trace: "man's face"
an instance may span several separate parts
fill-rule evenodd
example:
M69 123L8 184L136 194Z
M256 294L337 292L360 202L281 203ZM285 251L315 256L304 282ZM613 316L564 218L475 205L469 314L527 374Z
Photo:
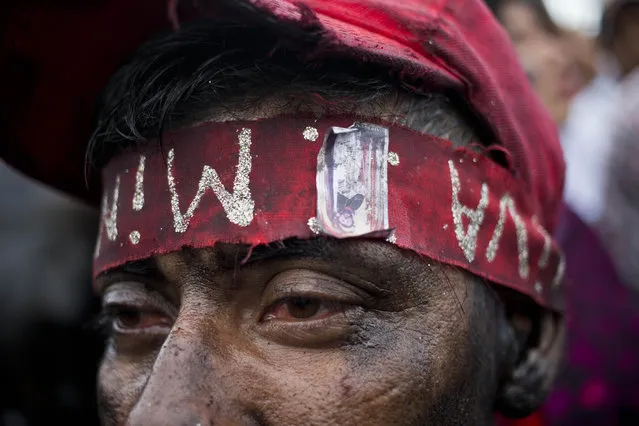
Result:
M137 263L103 275L98 281L111 334L99 374L99 392L104 424L231 425L338 425L482 424L491 418L496 378L494 358L496 335L490 314L475 315L471 301L490 291L461 271L430 262L387 243L358 240L339 241L322 239L276 243L250 251L244 246L219 244L210 249L188 250Z

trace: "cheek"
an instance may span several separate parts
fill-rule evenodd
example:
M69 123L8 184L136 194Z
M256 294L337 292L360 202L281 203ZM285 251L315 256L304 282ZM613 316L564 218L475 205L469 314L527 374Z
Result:
M132 362L122 360L115 356L108 348L98 370L98 400L101 420L103 425L123 424L128 414L139 398L152 368L152 361Z
M342 385L347 402L351 409L351 415L359 419L359 424L383 425L388 424L447 424L452 417L465 409L455 401L463 401L464 384L466 373L463 368L471 363L468 348L467 322L464 315L443 317L433 312L412 312L399 318L388 318L392 315L383 315L372 321L360 335L361 340L350 348L348 356L348 375L344 378Z
M234 368L244 384L243 392L248 402L264 413L270 424L287 425L303 424L314 425L348 424L348 406L344 401L343 380L349 375L343 351L336 349L306 349L281 347L272 344L258 356L235 358L239 361Z

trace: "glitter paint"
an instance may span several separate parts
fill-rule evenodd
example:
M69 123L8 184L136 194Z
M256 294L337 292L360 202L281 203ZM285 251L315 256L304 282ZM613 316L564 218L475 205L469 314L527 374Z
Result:
M485 213L489 200L489 190L487 184L482 184L480 200L476 209L469 208L461 203L459 199L459 194L461 190L461 184L458 172L454 165L453 161L449 159L449 166L452 190L452 203L451 207L456 236L459 246L462 250L467 260L472 263L475 259L478 234L484 219ZM463 215L468 217L470 221L468 229L464 232L463 221Z
M400 163L399 155L397 153L393 152L389 152L388 155L388 163L393 166L398 166Z
M316 217L313 217L308 219L307 223L309 228L315 235L319 235L321 231L321 230L320 226Z
M503 232L507 213L509 213L515 224L516 230L517 244L519 263L519 274L521 278L527 278L529 274L529 264L528 241L527 230L524 222L518 213L513 200L508 194L505 194L500 201L500 212L499 219L492 237L489 243L486 253L486 258L489 262L493 262L496 256L499 247L499 243Z
M108 208L108 196L106 193L103 197L102 204L102 221L106 230L107 238L111 241L116 241L118 234L117 220L119 196L120 180L120 175L116 176L112 199L111 208Z
M135 230L136 231L132 231L129 235L129 238L132 244L136 245L140 242L140 238L141 238L140 232Z
M552 238L551 237L543 226L539 222L536 216L533 216L532 220L538 232L543 236L544 240L544 245L542 253L539 260L538 264L540 268L545 268L548 264L549 259L550 255Z
M144 206L145 199L144 198L144 190L143 186L145 165L146 158L143 154L140 159L136 175L135 190L132 203L132 207L134 211L140 211Z
M564 277L566 269L566 264L565 259L563 255L561 255L559 263L556 274L552 282L552 288L558 288L563 282Z
M167 176L169 189L171 196L171 205L174 221L174 230L179 233L185 232L207 188L211 188L221 203L230 222L239 226L246 227L252 222L254 215L254 202L251 197L249 185L249 176L252 165L250 149L251 143L251 129L244 128L239 131L238 139L240 147L239 160L232 194L225 189L215 169L205 164L199 183L197 193L184 214L181 213L179 199L173 172L175 157L174 148L169 151L167 161Z
M388 242L392 244L395 244L397 241L396 231L394 230L392 230L390 235L389 236L386 240Z
M308 141L314 142L319 138L319 134L318 130L314 127L309 126L304 129L303 134L304 139Z

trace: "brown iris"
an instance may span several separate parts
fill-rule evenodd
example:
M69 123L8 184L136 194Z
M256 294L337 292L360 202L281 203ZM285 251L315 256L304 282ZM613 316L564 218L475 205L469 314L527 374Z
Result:
M298 319L306 319L310 318L314 316L319 312L322 305L321 300L302 297L289 298L285 303L285 306L288 311L289 315L293 318Z
M141 330L159 326L162 327L171 327L171 320L167 316L159 312L142 310L134 307L117 306L107 309L107 315L111 317L113 326L115 331L126 332L131 332L137 330Z
M290 297L281 300L273 305L264 316L264 320L276 320L293 322L298 321L308 321L322 319L344 310L342 304L318 298L302 297Z

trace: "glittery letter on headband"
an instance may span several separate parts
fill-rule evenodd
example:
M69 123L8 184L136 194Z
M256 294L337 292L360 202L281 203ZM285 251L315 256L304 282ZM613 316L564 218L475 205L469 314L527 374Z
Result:
M318 156L318 167L316 180L317 188L317 220L321 232L339 238L359 236L388 229L388 198L387 179L389 132L387 128L370 124L355 123L349 128L332 127L327 132L323 146Z
M173 148L168 152L167 167L167 177L169 189L171 196L171 204L174 220L174 228L176 232L183 233L187 231L189 224L207 189L210 187L220 201L230 222L242 227L246 227L253 221L255 204L252 198L249 186L249 176L252 166L252 158L250 150L251 142L251 130L246 127L238 131L238 139L240 147L238 164L232 193L228 192L222 183L216 170L207 165L204 166L196 194L185 214L181 213L178 193L176 189L176 184L173 172L175 157L175 152Z

